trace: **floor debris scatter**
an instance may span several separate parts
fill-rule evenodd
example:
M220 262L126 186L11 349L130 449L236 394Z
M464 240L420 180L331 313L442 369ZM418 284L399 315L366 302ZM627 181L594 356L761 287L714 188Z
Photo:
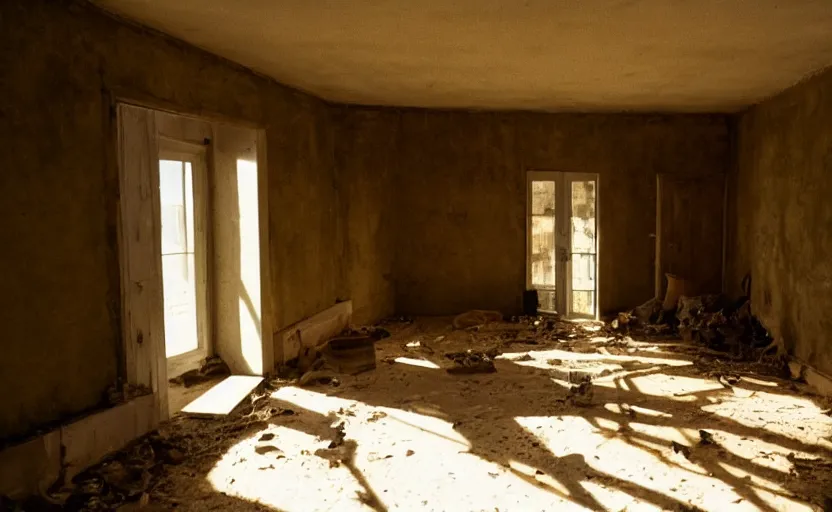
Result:
M187 388L201 383L209 381L221 376L227 376L231 374L228 365L220 358L215 356L207 358L201 362L199 368L188 371L174 378L170 379L170 383L180 385Z
M683 341L696 343L707 348L723 352L737 360L767 359L770 364L779 366L783 374L787 372L787 353L784 341L779 338L773 339L753 313L750 292L751 280L749 275L741 282L745 294L735 301L722 294L690 296L674 294L669 286L664 301L654 298L629 311L619 313L611 323L613 330L647 336L679 336ZM673 276L668 276L669 282L679 280Z
M428 318L383 324L388 336L374 341L375 358L386 363L356 374L334 373L338 381L281 376L253 394L227 418L175 417L157 431L41 498L44 505L73 510L153 510L388 511L397 510L474 511L585 510L828 511L832 492L832 420L829 400L815 395L805 383L784 378L777 367L755 359L739 360L718 350L670 336L663 340L595 322L569 322L547 317L522 317L479 325L478 329L456 329L451 318Z

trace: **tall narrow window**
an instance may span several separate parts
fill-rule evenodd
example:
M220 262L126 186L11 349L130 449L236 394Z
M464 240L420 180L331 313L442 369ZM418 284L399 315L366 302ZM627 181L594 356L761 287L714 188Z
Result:
M185 161L161 160L159 168L160 172L160 192L162 239L162 254L166 356L171 357L195 350L199 348L197 316L196 284L195 267L193 173L192 163Z
M172 377L197 366L199 361L211 353L207 295L207 245L206 236L207 214L207 172L204 155L205 148L191 144L163 139L160 146L159 165L159 187L161 230L161 249L166 357L168 358L168 374Z

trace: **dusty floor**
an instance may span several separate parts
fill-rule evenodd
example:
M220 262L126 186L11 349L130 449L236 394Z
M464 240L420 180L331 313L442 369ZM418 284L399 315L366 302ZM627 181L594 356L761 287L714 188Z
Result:
M370 510L505 511L598 510L825 510L832 493L832 422L826 401L808 394L804 385L769 376L761 365L730 363L675 343L611 338L592 323L547 329L526 324L493 324L475 332L452 330L449 319L428 319L387 326L393 335L377 344L378 369L332 383L302 388L281 382L244 409L242 416L222 421L178 417L160 431L161 438L179 447L185 456L184 463L165 465L158 482L141 501L144 510L279 510L288 512ZM501 349L494 374L450 375L443 368L452 364L443 353L492 346ZM592 374L591 395L569 398L569 383Z
M189 387L185 387L181 385L169 384L168 389L168 412L171 417L180 411L191 402L209 390L215 385L223 380L224 376L220 376L193 385Z

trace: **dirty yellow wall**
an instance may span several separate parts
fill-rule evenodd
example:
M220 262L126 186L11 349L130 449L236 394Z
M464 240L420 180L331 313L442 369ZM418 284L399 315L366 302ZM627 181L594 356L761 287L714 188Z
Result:
M64 0L6 0L0 3L0 108L0 196L0 362L0 441L95 406L108 386L116 380L120 329L120 302L117 242L117 206L118 174L114 152L114 120L109 104L114 94L151 100L185 113L218 115L267 127L272 283L277 329L333 305L341 282L341 239L338 232L332 132L328 108L317 99L289 89L194 48L116 20L87 5Z
M451 313L476 306L516 312L525 279L525 168L600 173L601 309L606 311L636 304L652 295L656 172L722 172L727 160L727 131L724 118L704 116L555 115L512 113L475 113L333 107L185 44L110 17L85 4L67 0L7 0L0 3L0 137L6 150L0 153L0 269L0 347L0 389L16 391L0 394L0 441L94 407L119 372L120 301L117 239L118 182L111 103L117 95L152 102L180 112L247 122L266 128L269 213L271 291L276 330L319 312L340 299L352 299L356 322L370 321L397 310L408 313Z
M832 374L832 314L832 159L832 71L828 71L794 87L769 100L750 109L740 117L736 130L737 159L730 176L729 210L728 283L735 287L749 271L752 277L752 309L775 337L782 336L792 353L805 362L828 374Z
M372 156L364 157L377 179L390 179L378 168L392 169L392 178L395 302L397 312L412 314L452 314L471 308L492 308L508 313L519 312L525 281L525 170L548 170L599 173L600 256L599 260L600 310L604 313L638 305L654 295L654 274L657 173L725 173L729 160L729 135L725 116L683 115L678 116L538 114L528 113L475 113L410 109L398 110L349 109L350 129L344 134L396 134L395 142L369 147Z
M345 246L345 283L353 302L353 321L357 324L367 323L393 314L395 310L395 295L393 273L395 249L393 244L397 221L394 215L394 196L393 183L397 139L398 113L393 110L373 110L345 107L333 107L336 163L342 211L340 216Z

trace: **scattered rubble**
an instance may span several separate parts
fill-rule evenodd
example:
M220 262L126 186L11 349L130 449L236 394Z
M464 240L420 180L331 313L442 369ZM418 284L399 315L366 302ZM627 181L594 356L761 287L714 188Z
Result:
M302 386L306 386L318 383L327 383L337 387L339 382L334 371L325 369L323 370L311 370L303 375L298 381L298 385Z
M499 311L479 310L471 310L456 316L453 321L453 327L456 329L463 329L475 327L489 323L502 321L503 316Z
M231 374L230 370L226 363L218 356L214 356L205 359L198 369L190 370L168 381L173 384L181 385L187 388L200 383L208 381L220 376L227 376Z
M534 475L568 481L571 474L592 475L580 461L595 454L598 464L641 446L630 442L640 422L653 436L661 432L651 427L653 416L695 436L680 443L664 437L657 446L669 463L659 462L649 469L652 475L677 477L680 463L708 466L727 452L742 458L765 457L784 474L783 496L823 505L832 477L832 464L823 451L805 452L796 444L779 453L763 454L772 444L817 438L828 421L829 403L822 404L815 414L807 403L795 402L796 409L768 410L771 400L752 379L760 365L736 360L723 350L731 344L710 340L708 330L724 328L710 297L683 304L682 319L699 333L691 338L703 355L689 365L675 366L637 360L638 356L654 357L650 351L684 350L690 343L635 341L625 334L647 328L643 321L664 322L667 337L679 332L679 309L666 312L658 301L627 313L627 323L614 332L608 324L563 322L555 317L520 317L478 330L452 330L448 322L410 325L404 336L390 323L391 340L376 347L368 330L346 332L345 337L365 338L385 362L416 353L453 373L496 373L495 358L503 352L497 375L450 378L443 371L404 364L379 366L372 375L349 376L332 368L324 352L319 350L306 374L272 382L275 387L325 381L340 388L314 391L355 402L338 404L325 416L298 405L296 413L268 394L251 396L251 402L227 418L207 420L177 417L158 432L146 437L40 499L53 508L22 508L18 510L112 510L127 506L153 510L187 509L192 503L204 510L222 510L236 499L228 489L196 488L231 447L242 443L246 451L234 456L235 470L247 465L257 473L287 477L296 473L310 481L330 480L336 492L344 485L340 472L314 473L316 467L341 467L360 477L351 464L357 447L369 448L376 482L390 476L404 460L417 466L458 456L456 447L448 452L398 436L396 409L443 418L472 445L469 453L477 454L490 484L509 485L513 474L496 468L518 458ZM719 381L694 402L673 399L697 388L694 383L675 389L662 389L660 377ZM539 448L551 444L562 451L576 435L599 440L576 450L576 454L556 457ZM700 501L701 486L683 479L664 492ZM605 382L629 373L643 391L655 383L654 393L641 393L638 388L609 388ZM514 418L541 418L532 439ZM728 304L720 313L729 324L739 313ZM306 432L303 443L292 447L291 429ZM613 417L618 426L599 421L590 429L584 420ZM719 424L701 409L703 404L719 410ZM553 371L561 370L564 382L552 386ZM254 510L255 505L238 499L239 510ZM613 477L630 483L626 467ZM605 436L626 441L628 445L602 442ZM783 386L776 392L785 396L795 391ZM712 484L722 485L725 478L715 475ZM511 362L533 360L535 364L515 365ZM744 352L758 357L762 348ZM706 315L716 324L701 323ZM543 456L552 459L538 467Z
M149 493L163 473L165 465L179 465L187 459L176 440L158 432L154 432L136 441L124 449L74 477L72 482L57 482L53 488L40 496L31 498L20 508L9 509L22 511L37 510L70 510L103 511L113 510L127 503L134 503L141 506L149 503Z
M580 383L569 388L566 400L569 404L580 407L588 407L593 404L594 390L593 385L590 379L588 377Z
M654 298L628 312L621 312L609 325L618 332L635 333L646 335L678 335L683 341L696 343L709 349L728 354L737 359L746 360L760 359L773 351L772 361L782 365L786 349L781 340L773 341L766 330L752 313L750 300L746 297L734 302L724 295L678 296L672 299L668 290L668 298L662 302Z
M496 373L496 368L493 361L499 353L495 348L486 352L470 350L463 352L458 352L446 353L445 357L453 361L456 365L446 370L449 374Z
M387 417L386 413L382 411L374 411L366 420L367 423L373 423Z
M328 446L328 449L333 449L343 444L346 437L345 428L344 422L339 422L334 428L334 434L333 439Z

